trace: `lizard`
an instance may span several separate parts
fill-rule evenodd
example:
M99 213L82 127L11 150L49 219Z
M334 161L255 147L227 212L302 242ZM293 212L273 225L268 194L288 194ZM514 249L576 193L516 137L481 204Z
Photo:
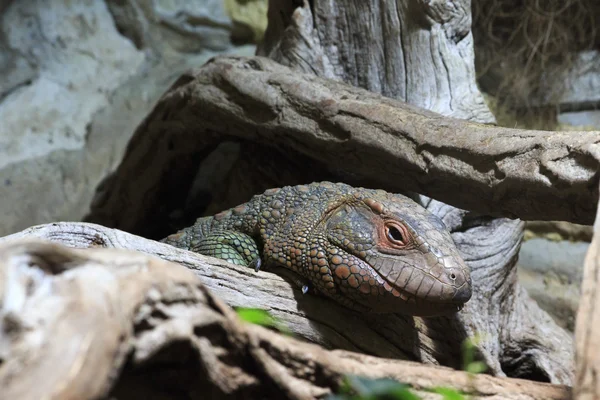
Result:
M258 272L262 265L284 267L296 273L309 284L302 285L304 294L310 288L354 310L378 313L398 313L417 316L449 315L460 311L471 296L471 282L470 271L458 251L443 221L408 197L374 189L356 188L343 183L320 182L311 184L270 189L243 204L212 216L199 218L195 224L167 237L161 241L173 246L222 259L237 265L252 266Z

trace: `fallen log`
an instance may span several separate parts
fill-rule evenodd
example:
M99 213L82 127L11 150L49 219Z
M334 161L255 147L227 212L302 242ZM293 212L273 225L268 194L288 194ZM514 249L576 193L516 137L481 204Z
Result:
M377 13L364 12L370 5L358 2L295 2L284 0L270 2L270 25L280 29L281 36L266 34L268 56L280 60L279 55L297 57L284 60L293 70L260 58L220 58L181 78L159 103L137 131L118 170L101 186L88 220L153 238L161 238L205 215L239 204L267 188L320 180L332 180L402 192L413 190L476 211L466 212L420 197L420 201L444 220L472 271L475 297L456 319L405 319L399 323L353 316L368 326L388 327L365 335L393 343L389 355L448 365L458 361L461 338L482 334L481 352L492 373L570 384L573 371L571 337L555 325L516 283L514 264L522 235L522 222L482 217L481 213L544 219L590 220L593 210L586 200L598 198L594 172L585 168L596 163L597 133L575 136L575 143L561 133L508 130L446 117L335 81L295 72L299 70L349 82L452 116L487 123L493 120L475 85L467 0L449 4L419 2L419 7L409 10L403 2L380 3ZM378 29L361 31L361 41L340 41L334 32L350 32L363 17L386 29L382 63L379 46L372 53L368 45L380 39ZM360 350L373 355L374 347L364 348L368 340L352 342L356 325L335 320L326 328L344 326L335 333ZM310 317L326 324L330 316L346 315L328 311L322 300ZM356 65L336 58L340 49L346 54L370 54ZM350 19L328 18L332 15L347 15ZM305 299L298 294L295 302L301 306ZM376 346L377 353L387 346Z
M450 118L338 82L295 72L265 58L218 58L184 76L167 92L137 130L117 171L103 184L86 220L156 238L172 233L168 214L185 203L200 163L223 140L232 140L267 145L274 154L280 149L303 156L303 168L320 171L322 180L342 176L351 184L353 175L373 187L395 192L414 191L458 207L490 215L499 215L527 220L563 220L586 224L592 223L598 198L597 173L600 166L600 132L547 132L502 128ZM246 154L250 158L269 165L268 157ZM256 192L240 190L246 197ZM248 200L236 198L237 204Z
M329 349L344 349L381 357L409 360L458 368L462 367L462 344L467 337L481 336L478 351L490 374L501 376L509 375L556 383L570 384L573 374L572 339L565 331L557 327L551 318L536 305L516 283L514 269L504 276L506 269L502 263L507 258L506 253L515 252L514 242L519 240L505 235L512 232L514 221L508 221L505 227L496 220L488 227L487 236L504 238L499 248L480 242L480 247L471 248L472 257L465 258L471 267L474 286L473 298L460 313L452 317L423 318L394 314L363 314L349 310L323 296L303 295L297 284L278 275L278 270L256 272L252 269L234 265L120 231L85 223L55 223L33 227L19 233L1 238L0 242L33 238L48 240L73 248L99 247L134 250L183 265L196 274L205 286L232 307L254 307L264 309L284 322L296 336ZM490 276L484 276L482 266L491 266L490 259L500 261ZM458 246L469 239L469 230L453 235ZM492 287L498 280L511 282L501 287ZM483 228L479 227L475 232L480 235Z
M595 399L600 398L600 381L597 376L600 370L600 249L600 203L595 223L593 238L585 259L581 292L582 294L577 315L575 332L576 340L576 374L574 386L574 399L579 400Z
M358 375L370 378L390 378L409 384L415 392L429 398L441 398L429 392L436 387L452 387L477 399L493 398L514 399L565 399L569 393L569 387L512 379L470 374L441 367L428 367L415 363L382 359L345 351L329 351L239 320L234 312L211 293L189 269L153 257L130 251L102 249L75 250L54 244L34 241L5 241L0 249L0 292L4 300L0 308L3 328L0 334L3 361L0 365L0 383L3 397L13 399L40 398L55 399L132 398L261 398L302 399L321 398L327 394L338 391L347 375ZM95 246L107 245L102 236L96 236ZM71 245L83 240L72 235Z

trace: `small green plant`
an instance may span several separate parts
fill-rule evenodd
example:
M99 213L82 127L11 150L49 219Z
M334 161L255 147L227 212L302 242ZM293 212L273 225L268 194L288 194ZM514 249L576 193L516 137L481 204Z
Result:
M420 400L420 397L410 391L410 386L388 378L376 379L372 379L356 376L347 376L344 381L339 394L327 396L327 400Z
M347 376L338 394L331 395L326 399L331 400L419 400L422 398L410 390L410 386L387 378L383 379L372 379L355 376ZM462 344L463 364L463 369L470 374L484 373L488 366L483 362L479 361L475 361L477 347L482 339L479 334L471 338L467 338ZM438 387L427 390L430 392L438 394L445 400L466 400L467 396L455 389L446 387Z
M439 387L431 390L431 392L436 393L441 395L444 400L466 400L466 399L465 395L464 395L455 389L451 388Z
M356 376L347 376L339 394L331 395L326 400L421 400L421 397L411 391L409 385L388 378L376 379L372 379ZM454 389L441 387L428 390L429 391L441 395L443 400L466 400L466 396Z
M253 324L262 326L268 328L274 329L284 334L292 336L292 333L288 327L282 322L273 316L267 311L262 309L252 308L248 308L240 307L235 309L236 312L239 318L244 321Z
M480 361L475 361L477 347L481 342L483 338L479 335L475 335L474 337L465 339L462 344L463 362L463 370L472 374L477 374L485 372L487 368L487 366L484 362Z
M411 386L388 378L373 379L356 376L346 376L338 394L329 395L326 400L419 400L422 398L411 391ZM239 318L246 322L277 330L288 335L292 334L288 327L264 309L238 307L236 311ZM472 374L484 373L487 368L486 363L475 360L477 346L481 341L481 336L477 335L472 338L468 338L462 343L463 369ZM443 400L464 400L468 398L456 389L444 387L436 387L427 391L441 395Z

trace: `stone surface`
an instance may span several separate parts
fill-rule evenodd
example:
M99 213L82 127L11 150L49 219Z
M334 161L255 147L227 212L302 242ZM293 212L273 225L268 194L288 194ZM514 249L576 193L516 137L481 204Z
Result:
M267 16L268 0L223 0L228 13L234 23L234 27L238 25L239 29L251 30L254 43L259 43L262 39L268 23Z
M579 127L588 127L594 129L600 129L600 110L590 110L586 111L579 111L567 112L559 114L557 118L559 123L572 126Z
M528 240L537 237L544 238L556 242L564 241L579 242L591 242L593 233L593 228L589 225L584 225L576 224L564 221L526 221L524 240Z
M86 0L75 2L64 0L50 2L38 1L11 1L0 6L0 164L0 236L40 223L62 220L79 220L86 212L97 184L118 162L132 132L160 96L183 71L202 64L217 54L233 52L248 55L254 53L254 46L234 47L230 39L233 27L221 0L201 1L144 1L132 2Z
M528 291L532 298L536 300L542 309L548 312L558 324L572 332L581 294L581 286L583 267L585 255L589 246L588 242L553 241L543 238L534 238L523 243L519 255L519 259L517 264L519 281Z
M575 62L572 68L566 72L565 81L567 84L560 98L561 109L575 108L576 109L594 109L593 104L597 105L600 101L600 51L589 51L581 52Z

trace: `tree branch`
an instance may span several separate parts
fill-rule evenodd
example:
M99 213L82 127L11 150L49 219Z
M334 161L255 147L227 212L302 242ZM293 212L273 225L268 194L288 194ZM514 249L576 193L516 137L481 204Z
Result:
M156 256L182 265L193 271L212 292L231 306L253 307L265 309L281 320L299 337L329 349L344 349L376 356L418 361L430 364L461 368L461 346L466 337L481 336L482 341L478 349L491 374L504 376L503 365L518 365L522 373L512 375L519 377L533 376L555 383L570 383L572 379L572 342L568 334L561 329L523 293L514 280L514 270L506 268L504 263L514 251L519 238L506 237L514 231L513 225L519 222L494 220L490 225L476 228L474 232L465 229L454 238L470 266L475 285L473 298L460 313L453 317L423 318L394 314L363 314L349 310L322 296L303 295L300 287L272 272L263 270L256 274L253 269L233 265L220 260L149 240L120 231L86 223L58 223L36 226L1 239L0 242L30 238L45 239L74 248L102 247L133 250ZM504 238L500 243L480 241L477 246L464 246L464 242L471 243L470 234ZM497 287L498 280L508 283Z
M328 351L238 320L236 314L210 293L190 271L180 266L134 252L101 249L73 250L47 243L19 241L5 244L0 249L0 293L4 299L0 308L4 328L0 333L0 340L14 344L4 348L0 368L0 382L5 398L103 398L107 397L160 399L167 398L267 398L304 399L324 396L339 389L345 376L350 374L373 378L391 378L410 384L417 393L433 396L426 391L438 386L453 387L478 399L501 397L505 399L564 399L569 393L568 387L481 375L474 376L450 369L384 359L343 351ZM84 236L73 235L68 241L81 243ZM107 245L103 237L96 237L95 246ZM124 234L123 239L132 243L137 240ZM81 232L93 227L79 225Z
M581 400L594 399L600 397L600 381L598 377L600 370L600 265L600 203L598 208L593 237L585 259L582 286L582 294L577 315L575 332L576 340L576 374L574 388L574 399Z
M187 194L194 178L190 174L217 143L227 137L293 151L333 172L349 171L374 186L393 191L412 191L427 195L458 207L492 215L501 215L529 220L564 220L587 224L593 221L598 194L598 172L600 165L600 132L552 132L517 130L484 125L445 117L341 83L295 72L274 62L261 58L217 58L180 79L160 101L136 132L129 145L128 151L113 178L105 183L88 220L138 233L143 221L151 220L161 226L167 218L166 213Z

